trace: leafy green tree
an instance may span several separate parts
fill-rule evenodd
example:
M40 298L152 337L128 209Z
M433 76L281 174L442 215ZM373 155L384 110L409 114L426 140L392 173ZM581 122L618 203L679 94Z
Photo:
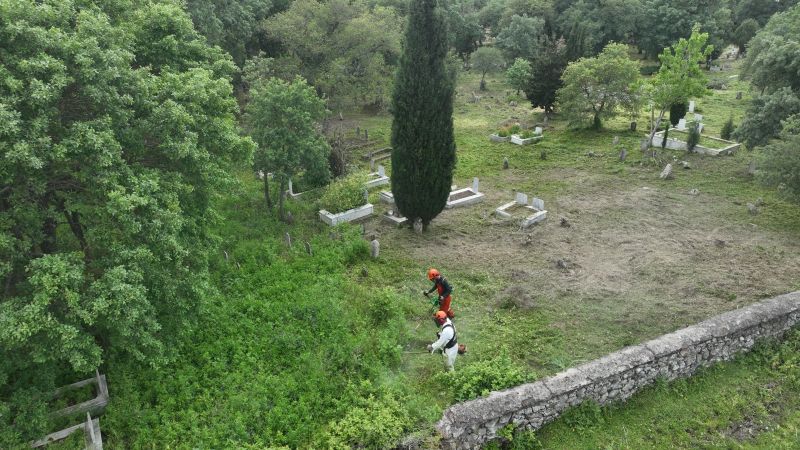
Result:
M405 35L404 49L396 76L392 104L393 116L391 142L393 149L391 157L392 167L391 185L398 210L412 222L420 219L425 228L443 209L449 195L455 161L455 148L452 117L454 84L454 74L445 65L448 47L445 13L438 5L436 0L412 0Z
M196 31L180 3L167 0L123 6L114 2L72 2L65 0L22 0L0 4L0 199L0 392L0 402L23 386L36 384L44 390L65 372L84 375L96 369L111 353L156 365L163 361L164 342L206 291L208 252L214 242L208 227L215 219L214 198L233 184L229 167L249 160L253 142L240 136L230 78L236 69L229 57L217 48L211 48Z
M631 97L637 93L635 89L639 77L638 62L628 58L628 45L611 43L597 57L580 59L569 64L562 75L563 86L557 91L558 105L573 126L590 124L595 128L601 128L602 121L615 117L618 113L620 108L631 102Z
M798 4L798 0L736 0L731 2L734 12L735 21L740 24L751 18L757 21L760 27L767 23L770 18L775 14L779 12L785 11Z
M730 11L716 15L726 3L724 0L708 0L701 2L693 0L644 0L642 17L635 41L647 56L654 56L680 39L689 37L695 24L700 26L699 31L709 34L707 41L714 46L727 42L727 35L732 26ZM720 47L715 50L720 51L725 47Z
M760 149L760 165L759 177L765 184L779 187L781 193L796 202L800 202L800 150L800 114L795 114L782 123L782 131L779 137Z
M506 77L510 86L516 90L517 94L527 85L531 76L532 68L530 62L522 58L517 58L512 65L506 72Z
M652 142L653 137L660 126L666 112L673 104L686 102L691 98L701 97L707 93L707 79L699 64L707 59L713 50L712 46L706 45L708 38L708 33L700 33L698 27L695 26L689 39L681 39L670 48L666 48L659 56L661 66L658 73L652 77L650 93L654 109L658 111L658 115L649 136L649 142Z
M732 42L738 47L740 55L746 52L748 42L756 35L760 27L760 26L756 20L751 17L740 24L735 30L732 35Z
M800 5L786 12L780 13L772 17L764 28L758 32L750 42L748 49L748 54L744 64L744 73L751 78L753 85L767 92L774 91L783 87L789 87L796 93L800 92L800 36Z
M463 61L467 61L471 54L477 50L483 38L483 30L479 22L479 18L477 13L469 11L465 4L460 3L449 6L448 13L448 27L450 43L455 52Z
M545 20L539 17L531 17L515 15L510 18L510 23L499 32L496 39L496 46L504 52L509 60L519 58L532 59L539 51L546 39L545 30Z
M288 9L266 19L262 25L269 37L279 42L285 51L279 57L297 61L302 76L325 94L331 102L340 105L347 103L362 105L383 104L391 91L392 78L400 51L400 35L402 23L394 8L378 6L370 9L364 2L350 2L346 0L332 0L323 2L316 0L294 0Z
M566 41L562 39L547 39L544 44L531 61L531 75L524 89L526 96L534 107L542 107L547 114L553 113L557 90L562 86L561 76L568 63Z
M237 64L242 67L248 55L257 52L259 44L258 39L258 25L270 12L272 5L272 0L238 0L234 1L210 0L187 0L186 5L188 11L191 15L197 31L206 37L211 44L220 46L231 54Z
M470 58L471 62L471 68L481 73L480 90L485 90L485 75L488 73L494 73L500 71L504 64L503 56L500 50L492 47L481 47L472 54Z
M485 29L489 29L495 37L500 29L499 24L505 8L505 0L489 0L481 8L478 12L478 20L481 26Z
M326 183L330 177L327 164L330 148L318 129L318 124L327 114L323 100L319 98L313 88L303 78L297 77L290 83L277 78L270 78L266 80L251 80L250 102L247 107L246 119L251 135L258 145L254 160L254 169L272 173L279 183L279 216L285 220L284 199L288 180L306 171L313 174L312 178L320 185ZM269 186L269 177L264 176L264 195L268 207L272 208Z
M741 124L732 135L737 141L742 142L751 149L757 146L765 145L771 139L778 137L781 130L781 121L795 114L800 113L800 97L786 86L774 92L754 98Z

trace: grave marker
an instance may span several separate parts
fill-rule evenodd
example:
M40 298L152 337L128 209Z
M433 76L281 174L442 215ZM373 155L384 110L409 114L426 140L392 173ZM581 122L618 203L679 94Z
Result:
M479 192L479 180L476 176L474 179L473 177L472 190L472 191L476 193Z
M689 104L688 112L694 113L695 109L695 101L690 101Z
M545 209L544 202L542 199L537 198L533 198L531 205L536 209L540 211L542 211Z
M379 240L375 239L371 241L371 257L375 259L379 257L380 247Z
M686 130L686 120L687 119L684 118L680 119L678 124L677 127L678 130Z
M515 200L517 204L523 205L527 205L528 201L528 198L526 194L519 192L516 195Z
M614 136L612 143L612 145L616 146L617 145L620 143L620 139L619 136Z
M537 127L539 126L535 127L534 134L537 135L542 135L543 133L543 131L542 127Z

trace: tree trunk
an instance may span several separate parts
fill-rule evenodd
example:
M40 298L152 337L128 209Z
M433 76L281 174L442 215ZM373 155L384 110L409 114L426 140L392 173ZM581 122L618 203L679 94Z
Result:
M266 204L268 208L269 211L272 211L273 207L273 206L270 195L269 185L268 174L264 172L264 193Z
M660 112L658 117L653 125L652 129L649 136L648 144L652 147L653 138L656 133L665 114L665 109L662 109Z
M84 254L84 260L88 262L90 259L89 255L88 246L82 226L80 223L80 217L78 212L70 212L65 210L63 211L65 218L66 218L71 230L78 241Z

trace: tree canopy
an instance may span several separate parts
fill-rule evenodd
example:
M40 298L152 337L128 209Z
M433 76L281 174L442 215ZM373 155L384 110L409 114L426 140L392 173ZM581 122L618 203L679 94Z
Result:
M579 126L589 124L599 129L603 120L617 116L618 108L634 102L632 97L638 94L636 88L639 77L638 63L628 57L628 46L623 44L611 43L596 57L580 59L569 64L562 75L563 86L557 93L559 106L562 113L566 115L572 125Z
M331 178L327 164L330 148L318 129L318 123L326 116L324 101L317 96L312 87L308 85L304 79L297 77L291 83L275 78L251 82L250 101L247 108L247 121L251 135L258 145L254 160L254 169L273 173L280 185L280 217L284 217L283 193L289 179L302 173L315 185L324 185ZM270 207L269 177L264 176L265 199Z
M223 51L208 46L178 2L163 0L128 8L114 2L18 1L0 5L0 206L0 277L3 293L0 297L0 377L7 390L38 372L43 380L63 370L86 374L96 368L112 351L155 365L163 358L163 329L178 326L206 289L207 257L213 239L207 228L214 221L213 198L233 184L228 171L231 164L249 161L253 142L240 136L235 117L237 110L230 78L236 67ZM24 378L13 375L28 371Z
M681 39L671 47L665 49L659 56L661 64L659 71L651 80L651 97L654 107L659 113L650 134L651 141L662 120L666 111L674 104L687 102L691 98L703 97L707 92L707 77L700 67L700 63L706 60L713 50L712 46L706 44L709 34L700 32L696 26L688 39Z
M444 12L436 0L412 0L405 36L405 45L396 77L392 103L393 116L391 142L393 150L391 154L392 170L391 185L398 210L412 222L419 218L425 227L443 210L449 195L455 161L455 147L452 118L454 87L454 75L445 64L448 47L447 32Z

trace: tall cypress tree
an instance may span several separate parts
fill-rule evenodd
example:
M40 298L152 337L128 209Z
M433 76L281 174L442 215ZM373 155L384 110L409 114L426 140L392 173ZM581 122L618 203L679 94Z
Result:
M396 76L392 102L393 121L392 126L392 189L397 209L413 223L418 217L425 227L444 209L450 190L455 162L455 149L452 114L453 108L454 74L449 71L445 63L448 47L445 11L437 5L437 0L412 0L405 35L404 49Z

